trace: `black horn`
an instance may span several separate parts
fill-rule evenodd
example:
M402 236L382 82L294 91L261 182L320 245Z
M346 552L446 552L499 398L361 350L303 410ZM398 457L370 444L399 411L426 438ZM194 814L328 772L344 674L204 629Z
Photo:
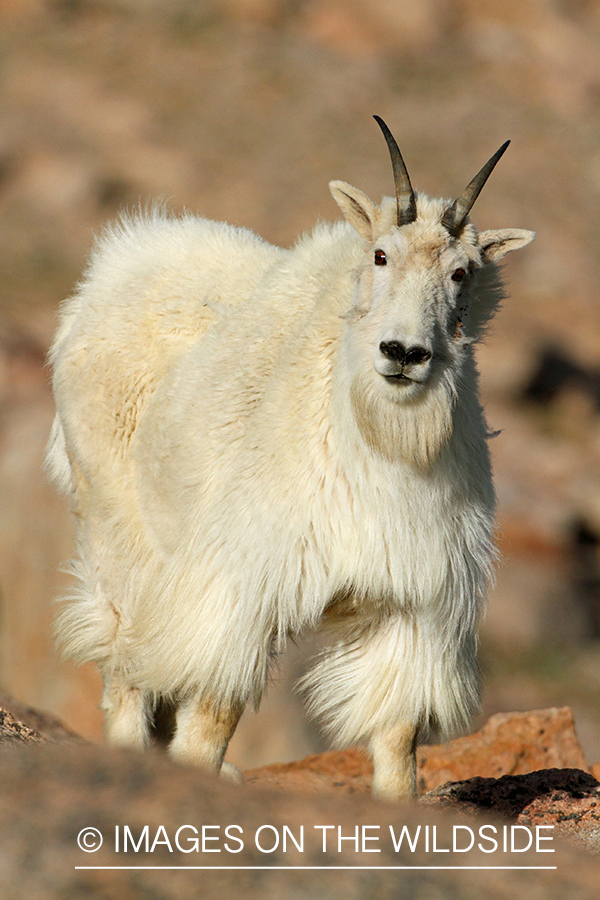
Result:
M395 185L397 208L397 225L401 226L415 221L417 213L416 208L416 199L405 164L397 144L387 125L379 116L375 115L374 117L381 129L386 140L392 161Z
M441 223L454 238L458 237L464 228L466 218L495 166L511 142L507 140L486 163L475 177L464 190L460 197L456 199L452 205L448 207L444 213Z

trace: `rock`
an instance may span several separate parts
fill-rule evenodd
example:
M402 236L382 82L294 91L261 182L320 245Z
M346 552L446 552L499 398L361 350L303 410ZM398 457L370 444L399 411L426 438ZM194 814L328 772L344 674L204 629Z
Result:
M345 900L450 897L454 900L514 900L515 895L548 899L592 897L597 887L597 862L564 842L552 841L554 853L546 855L531 851L486 854L474 844L471 850L458 853L451 843L458 828L461 841L485 825L501 831L503 823L488 814L458 818L454 809L379 803L367 796L293 794L246 786L236 787L174 763L159 751L142 754L86 744L63 746L47 743L0 750L0 895L50 900L60 897L130 900L153 897L169 900L214 900L234 896L264 900L293 896L295 900ZM396 852L390 827L398 840L404 827L415 842L412 851L405 839ZM305 834L301 852L289 838L284 850L284 828L299 841ZM549 871L521 872L510 867L557 866ZM509 867L505 872L481 871L490 865ZM323 848L323 825L328 825L326 852ZM204 851L200 840L204 826L206 838ZM373 841L362 846L362 835ZM131 837L125 848L126 827Z
M7 694L0 691L0 717L4 716L0 729L0 743L10 742L12 732L21 736L15 739L20 740L39 742L47 741L64 743L65 742L79 742L84 741L81 737L69 729L57 718L49 714L38 710L24 704Z
M471 735L457 739L447 744L426 746L422 748L419 759L419 786L422 791L429 791L449 781L456 782L476 776L497 778L503 775L515 775L551 768L572 768L589 771L576 735L573 714L569 707L514 713L500 713L491 717L481 730Z
M597 880L597 864L581 851L600 853L600 785L588 772L566 767L495 777L474 777L431 790L418 804L379 803L368 795L371 765L360 749L311 756L299 762L247 773L247 784L237 787L173 762L157 748L143 754L80 742L55 719L0 696L14 711L0 710L0 780L0 895L50 900L61 895L77 900L93 896L123 900L149 896L176 900L221 898L237 891L250 900L293 895L300 900L370 897L391 900L400 893L421 900L440 895L465 900L484 895L490 900L510 900L522 890L523 867L536 867L535 886L546 900L592 896ZM569 709L494 716L479 733L442 747L422 747L420 770L424 779L449 773L463 751L463 767L476 766L476 746L481 749L481 767L490 766L493 753L516 769L542 759L577 759L578 747ZM361 876L368 867L369 893L365 894ZM37 731L17 720L16 713L41 730ZM502 879L497 879L489 867L502 867ZM490 854L490 834L498 840Z
M587 771L587 765L577 739L572 711L567 707L519 713L502 713L492 716L480 731L442 745L424 745L418 749L418 788L422 794L449 782L462 781L476 776L487 777L522 774L540 769L568 767ZM250 770L245 773L248 782L276 788L315 792L369 792L372 776L372 765L367 755L357 747L347 750L309 756L302 760L286 764L277 764Z
M16 719L5 709L0 706L0 744L29 743L43 743L45 740L39 732L29 728L21 722Z
M244 778L248 784L277 789L314 793L370 793L373 770L371 760L361 748L350 748L345 750L310 755L301 760L285 763L273 764L245 771Z
M487 813L494 813L520 824L532 827L540 825L553 827L555 833L563 835L596 855L600 855L600 785L593 775L577 769L564 768L537 771L524 775L507 775L500 778L475 778L437 788L421 800L423 804L455 809L464 815Z

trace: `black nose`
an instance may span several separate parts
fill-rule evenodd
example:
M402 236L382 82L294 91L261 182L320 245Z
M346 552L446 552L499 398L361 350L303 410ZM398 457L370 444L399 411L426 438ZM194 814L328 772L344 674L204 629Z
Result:
M397 341L392 341L388 342L381 342L379 346L380 352L389 359L397 361L403 365L418 364L424 363L430 360L432 356L431 352L425 348L417 346L413 347L407 349L403 344Z

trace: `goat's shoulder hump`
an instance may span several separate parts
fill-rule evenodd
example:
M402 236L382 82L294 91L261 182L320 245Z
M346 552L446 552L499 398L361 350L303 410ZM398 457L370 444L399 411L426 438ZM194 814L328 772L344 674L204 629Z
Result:
M163 206L154 206L148 210L125 214L105 228L97 239L91 258L91 270L121 259L124 265L131 267L135 260L154 261L153 269L156 265L171 266L193 263L195 258L205 261L211 257L242 253L246 256L253 253L259 257L273 257L278 249L248 229L186 213L179 215L170 214Z

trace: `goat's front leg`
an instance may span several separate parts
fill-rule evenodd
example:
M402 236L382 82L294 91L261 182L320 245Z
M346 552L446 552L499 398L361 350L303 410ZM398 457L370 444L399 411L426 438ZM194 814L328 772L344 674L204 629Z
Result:
M407 722L402 722L373 735L370 743L374 764L373 795L388 800L407 800L416 797L416 749L419 727Z
M105 731L107 739L111 744L141 750L148 746L149 742L150 698L146 692L129 684L118 675L114 674L104 676L104 691L101 706L105 713Z
M217 704L204 696L201 698L195 697L182 701L177 711L175 734L169 748L169 753L175 760L187 764L196 765L231 780L241 781L241 775L235 767L223 761L227 747L243 711L243 705L239 703Z

